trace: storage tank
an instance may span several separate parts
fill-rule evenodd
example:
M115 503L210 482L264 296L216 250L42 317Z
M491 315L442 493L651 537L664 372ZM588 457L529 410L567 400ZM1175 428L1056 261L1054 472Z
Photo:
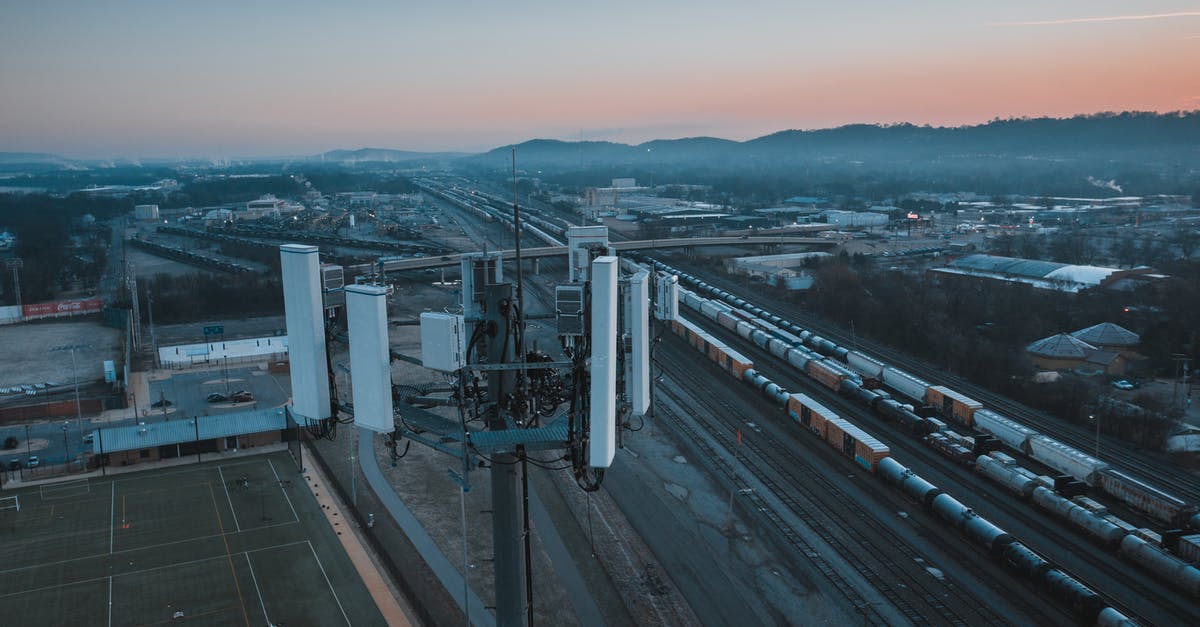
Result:
M1043 487L1036 487L1032 493L1032 500L1038 506L1068 521L1094 539L1106 545L1114 545L1125 536L1126 532L1102 517L1096 516L1087 510Z

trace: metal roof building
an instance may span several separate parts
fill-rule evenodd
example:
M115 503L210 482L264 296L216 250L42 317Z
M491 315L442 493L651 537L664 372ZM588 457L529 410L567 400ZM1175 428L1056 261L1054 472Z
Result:
M153 448L163 446L272 431L279 431L287 428L287 418L283 408L189 418L149 424L103 428L96 430L96 436L92 444L94 454L108 453Z
M1140 336L1116 324L1106 322L1073 332L1071 336L1095 346L1114 347L1136 347L1140 342Z
M1105 286L1120 278L1133 274L1142 274L1150 272L1150 268L1137 268L1130 270L1082 265L1076 265L982 254L975 254L956 259L945 267L929 270L940 275L954 275L1028 284L1039 288L1070 292L1076 292L1086 289Z
M1026 350L1030 354L1053 359L1082 360L1098 349L1088 343L1066 334L1058 334L1037 341L1029 345Z

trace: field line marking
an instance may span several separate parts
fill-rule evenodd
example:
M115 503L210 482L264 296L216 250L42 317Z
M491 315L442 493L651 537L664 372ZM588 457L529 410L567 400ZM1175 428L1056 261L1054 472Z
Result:
M310 540L304 541L308 546L326 582L328 587L336 602L340 610L347 625L352 625L339 598L333 587L331 582Z
M115 524L115 481L111 483L110 518L110 538L109 555L113 553L114 544Z
M250 623L239 581L233 563L229 545L224 533L223 525L220 519L219 511L216 500L215 493L209 484L209 489L211 500L217 519L219 529L225 549L226 556L232 578L234 582L246 627L250 627Z
M283 487L282 482L273 464L272 460L268 459L268 463L274 475L278 485L293 514L295 522L298 522L298 516L293 504Z
M165 469L160 473L148 476L134 476L127 478L114 480L122 483L153 480L154 478L171 476L201 472L207 472L211 470L211 466L193 466L175 470L169 469ZM233 467L261 463L261 460L250 460L248 461L235 462L223 464L226 467Z
M250 572L260 604L267 625L272 625L267 611L265 607L265 602L262 595L248 552L243 552L243 555L247 562Z
M108 623L109 627L111 627L112 623L112 610L113 606L112 597L112 589L113 583L111 574L108 578Z
M88 583L94 583L102 580L142 574L177 567L187 566L204 562L222 559L225 555L218 555L202 558L125 572L113 575L94 577L49 586L14 592L0 594L0 598L10 597L27 593L40 592L65 587ZM241 552L244 553L252 553L305 544L310 541L304 540L290 542Z
M135 547L112 552L112 554L133 552L160 548L193 542L212 539L226 534L212 534L208 535L150 545ZM60 560L16 567L10 569L0 570L1 575L48 566L52 566L101 557L106 554L96 554ZM250 530L258 530L297 524L297 521L288 521L254 528Z
M227 486L227 484L220 466L217 466L217 468L231 511L231 513L235 522L235 527L239 533L241 531L240 525Z

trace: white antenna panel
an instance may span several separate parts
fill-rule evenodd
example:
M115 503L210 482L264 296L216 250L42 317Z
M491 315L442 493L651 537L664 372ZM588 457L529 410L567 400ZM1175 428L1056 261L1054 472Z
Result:
M589 465L594 468L609 468L615 455L616 439L616 392L618 275L619 271L617 257L603 256L596 259L591 265L591 379L590 400Z
M650 401L649 394L649 272L642 270L629 280L625 312L626 331L631 337L631 351L627 358L630 364L629 374L626 378L626 394L632 406L632 415L643 416L648 409Z
M678 311L678 296L679 288L677 276L660 270L657 274L655 297L655 317L662 321L670 321L676 319Z
M390 433L394 430L391 385L391 373L386 308L387 289L379 286L355 285L345 287L347 313L352 392L354 404L355 425L379 433Z
M293 412L307 420L320 420L330 418L330 397L321 294L322 284L317 246L286 244L280 246L281 272L283 287L290 364Z

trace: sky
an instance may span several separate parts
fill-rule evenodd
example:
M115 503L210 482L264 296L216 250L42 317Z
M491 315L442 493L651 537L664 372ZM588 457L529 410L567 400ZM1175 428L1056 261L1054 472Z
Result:
M1119 110L1170 111L1200 109L1200 2L1106 0L967 2L947 0L814 2L805 0L679 1L403 0L0 0L0 152L49 152L69 157L236 157L309 154L368 146L413 150L481 151L534 138L628 142L706 135L743 140L780 130L825 128L851 123L911 123L952 126L1018 116L1059 116Z

